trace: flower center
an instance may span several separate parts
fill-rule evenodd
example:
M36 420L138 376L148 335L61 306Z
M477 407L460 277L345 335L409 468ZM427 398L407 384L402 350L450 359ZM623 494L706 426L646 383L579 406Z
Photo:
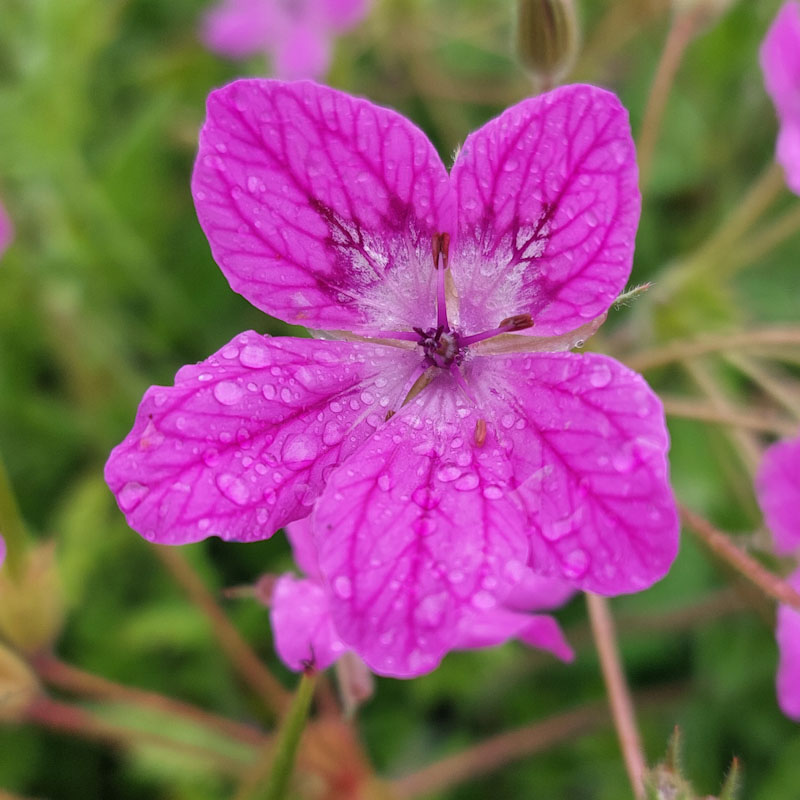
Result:
M448 330L441 326L425 330L418 328L414 328L414 332L419 335L419 345L424 353L425 361L428 365L443 368L447 368L454 364L459 365L465 352L460 347L458 335L454 331Z

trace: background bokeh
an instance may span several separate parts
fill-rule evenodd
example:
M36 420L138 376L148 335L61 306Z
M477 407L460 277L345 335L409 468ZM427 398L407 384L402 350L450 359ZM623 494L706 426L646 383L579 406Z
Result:
M64 593L65 621L54 646L63 660L124 683L153 689L242 720L271 724L223 656L206 623L144 541L129 530L102 480L107 452L127 433L142 392L152 383L169 384L180 365L203 359L245 328L286 335L288 327L263 315L230 290L210 254L192 209L189 180L206 94L237 75L266 73L264 60L230 63L204 50L196 34L205 2L188 0L0 0L0 195L15 225L15 241L0 263L0 451L28 527L39 540L53 539ZM798 320L800 235L740 269L697 262L696 271L674 291L659 293L659 278L709 238L772 159L777 124L758 69L758 45L778 7L778 0L741 0L692 40L669 99L644 204L632 281L654 280L657 287L630 307L612 311L607 328L590 346L621 356L687 336ZM687 532L671 575L647 593L612 601L649 760L660 759L675 724L683 731L686 770L700 793L716 793L734 754L743 761L746 800L794 800L800 792L800 728L780 715L774 696L774 607L715 562ZM487 775L430 795L441 800L492 798L615 800L630 796L580 596L558 614L579 654L569 667L514 643L491 651L451 654L434 674L411 681L378 680L376 696L359 711L357 728L380 775L399 776L487 736L564 711L600 703L566 740ZM446 162L469 131L534 90L512 55L513 4L506 0L377 0L365 23L337 42L330 84L401 110L427 132ZM214 800L231 796L233 782L206 760L152 745L118 748L26 723L0 725L0 788L30 797ZM638 132L671 15L668 0L585 0L579 4L584 44L571 79L599 83L618 91ZM671 417L673 481L679 498L749 544L763 542L744 449L728 428ZM214 592L291 568L288 545L280 537L247 546L210 541L183 550ZM723 359L713 357L691 372L676 366L646 373L656 389L671 397L697 398L706 379L738 407L757 413L769 405L757 385ZM221 601L241 631L289 687L296 681L273 656L267 611L251 599ZM141 710L87 703L103 719L148 731L165 725ZM799 359L789 354L772 371L788 390L795 391ZM798 200L785 191L776 201L773 216L790 209ZM191 743L201 734L176 728L169 733ZM232 753L238 745L214 741L208 745Z

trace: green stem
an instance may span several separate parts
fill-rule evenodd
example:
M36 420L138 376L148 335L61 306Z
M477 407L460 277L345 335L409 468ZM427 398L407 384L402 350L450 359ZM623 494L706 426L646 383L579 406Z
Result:
M4 538L6 546L6 556L5 565L11 575L16 578L21 577L24 564L24 555L27 549L28 535L11 484L2 456L0 454L0 534Z
M297 690L280 728L274 745L268 748L256 769L246 780L234 800L285 800L289 784L293 771L299 742L305 728L316 682L316 673L309 668L302 676Z

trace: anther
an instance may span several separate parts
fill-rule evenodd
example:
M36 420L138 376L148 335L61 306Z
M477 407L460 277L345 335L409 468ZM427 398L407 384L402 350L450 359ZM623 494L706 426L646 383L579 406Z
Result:
M445 270L448 268L450 236L448 233L439 233L432 236L432 251L434 267L437 271L439 267L440 257Z
M477 447L482 447L485 442L487 434L487 426L486 422L483 418L479 418L476 422L474 434L474 440Z
M501 321L498 327L505 330L505 332L510 332L523 330L532 327L534 323L530 314L521 314L508 317Z

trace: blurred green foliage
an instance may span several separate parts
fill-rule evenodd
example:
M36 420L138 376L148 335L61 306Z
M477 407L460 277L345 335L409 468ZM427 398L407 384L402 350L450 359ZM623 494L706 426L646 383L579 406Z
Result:
M69 616L56 650L63 659L110 678L178 697L237 719L268 723L215 644L206 621L170 579L145 543L129 530L101 479L105 456L129 429L139 397L150 383L169 383L180 365L202 359L243 329L288 333L228 289L195 219L188 183L207 91L240 74L263 73L264 63L230 64L206 52L196 39L201 0L1 0L0 15L0 194L16 226L16 240L0 265L0 447L25 519L38 536L55 538ZM699 607L731 579L685 534L681 554L670 576L646 594L618 599L623 657L635 693L648 757L658 759L675 724L683 729L686 773L701 793L717 793L734 754L741 759L747 800L795 800L800 784L800 730L778 713L773 687L776 658L770 606L744 592L746 610L690 615L690 622L668 623L670 611ZM658 280L663 269L704 242L772 158L776 128L757 64L757 48L779 2L740 2L690 45L669 102L645 201L633 281ZM510 53L512 3L498 0L378 0L368 21L339 43L330 83L400 110L425 129L446 160L470 130L532 90ZM374 764L383 775L400 775L489 735L604 698L597 661L586 633L584 604L577 598L559 615L579 648L576 662L567 668L514 644L486 652L454 654L432 675L409 682L379 680L376 697L359 712L359 729ZM39 798L214 799L230 796L231 782L197 759L145 745L125 750L28 725L0 726L0 788ZM702 270L666 307L648 298L613 314L600 349L632 341L639 347L735 325L798 320L797 236L724 285ZM630 795L616 740L607 721L590 731L465 785L433 795L440 800L500 798L615 800ZM669 20L668 3L655 0L583 0L584 48L573 78L608 85L620 94L638 131ZM748 532L760 526L747 474L724 431L691 421L673 420L672 472L677 495L731 531ZM212 541L183 550L214 591L290 567L288 546L278 537L269 542L241 546ZM250 600L224 602L240 630L289 686L295 682L272 655L267 612ZM657 388L671 394L695 390L681 369L665 368L648 375ZM152 730L159 724L125 708L104 707L103 717ZM723 379L737 399L747 403L753 388L723 368ZM780 207L798 202L785 192Z

